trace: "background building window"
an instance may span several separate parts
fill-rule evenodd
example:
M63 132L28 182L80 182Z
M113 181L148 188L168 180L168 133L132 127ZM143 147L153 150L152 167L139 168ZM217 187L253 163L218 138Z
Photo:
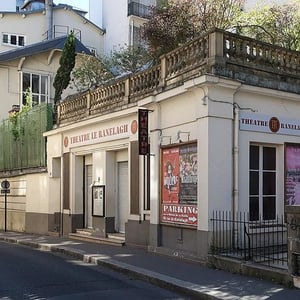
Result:
M22 79L23 83L22 88L22 96L23 94L22 104L25 105L26 103L26 94L28 91L31 93L32 101L32 106L36 105L47 102L48 104L49 100L49 76L45 75L28 73L23 73Z
M2 40L3 44L5 44L17 46L24 46L25 44L25 37L26 36L13 34L3 33Z
M250 145L249 162L249 205L250 219L251 221L266 220L272 220L276 218L276 148L274 147L266 146Z

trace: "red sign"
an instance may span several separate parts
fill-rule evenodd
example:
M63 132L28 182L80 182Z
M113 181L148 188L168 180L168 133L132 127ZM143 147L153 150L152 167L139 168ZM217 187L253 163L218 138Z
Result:
M162 204L161 218L162 222L175 223L185 225L197 225L197 217L198 211L197 206L193 205L178 205L166 204Z

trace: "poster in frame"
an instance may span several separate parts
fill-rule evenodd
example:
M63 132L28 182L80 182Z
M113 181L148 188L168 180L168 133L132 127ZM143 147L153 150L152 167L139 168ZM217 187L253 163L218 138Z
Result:
M101 217L105 217L105 185L94 185L92 188L92 215L94 216Z
M300 144L290 143L285 143L285 176L284 180L285 192L285 205L300 205Z
M191 143L176 144L178 145L163 147L161 150L161 211L160 217L162 223L166 223L196 227L198 220L197 193L198 171L198 163L197 142L189 142Z

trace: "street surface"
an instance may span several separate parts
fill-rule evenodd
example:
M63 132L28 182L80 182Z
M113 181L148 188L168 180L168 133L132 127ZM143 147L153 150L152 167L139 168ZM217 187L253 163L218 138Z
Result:
M0 299L62 299L66 300L70 299L74 300L79 299L139 299L147 300L148 299L188 299L167 290L162 289L152 285L126 276L99 266L86 264L81 261L66 256L29 248L19 245L0 242Z

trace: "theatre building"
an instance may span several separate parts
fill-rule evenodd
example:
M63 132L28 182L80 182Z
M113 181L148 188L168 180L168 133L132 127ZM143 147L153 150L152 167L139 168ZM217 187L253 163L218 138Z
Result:
M253 228L270 237L279 231L283 232L280 244L286 244L284 225L276 223L284 214L286 205L300 205L300 54L227 32L217 30L161 57L159 64L143 72L131 75L109 85L65 99L58 107L58 120L55 128L45 133L47 141L47 156L48 184L54 192L48 205L50 214L55 216L57 230L64 235L88 228L92 236L105 237L111 233L122 233L126 243L142 246L153 251L167 252L179 256L189 255L201 259L207 259L208 254L219 247L218 235L225 239L224 249L257 247L260 242ZM244 226L230 227L242 214ZM221 215L227 227L220 227ZM227 222L229 217L234 221Z

